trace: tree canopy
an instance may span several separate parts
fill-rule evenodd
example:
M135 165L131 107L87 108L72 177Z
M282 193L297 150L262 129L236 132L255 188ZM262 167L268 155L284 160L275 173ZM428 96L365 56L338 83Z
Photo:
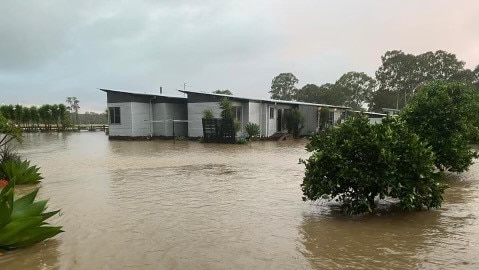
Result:
M295 100L297 91L297 89L295 85L299 82L297 78L291 73L281 73L272 80L270 93L272 99L285 100L292 101L290 100Z
M370 105L370 110L381 112L381 108L395 108L400 109L405 106L416 92L420 85L434 80L455 81L460 81L468 83L473 83L475 76L472 71L464 68L465 63L457 59L457 55L440 50L433 52L428 52L418 55L408 54L398 50L393 50L385 53L381 58L382 64L376 72L376 78L378 85L378 89L373 96Z
M473 162L473 158L478 157L477 153L469 148L469 142L471 138L478 138L479 134L479 126L478 122L479 108L479 95L477 89L464 83L458 82L431 82L421 87L406 108L400 113L400 117L404 119L410 129L412 130L431 146L436 155L435 165L442 170L447 170L455 172L461 172L467 169Z
M376 85L376 81L363 72L348 72L340 77L335 83L335 87L336 91L343 94L346 100L342 105L348 106L355 110L361 110L365 104L369 102L373 94Z
M228 89L222 90L219 89L214 91L211 93L218 94L229 95L233 95L233 93L229 90Z
M385 196L399 199L399 206L405 210L419 210L424 208L439 207L442 201L442 194L446 186L437 183L441 174L434 170L434 154L429 146L406 127L403 121L398 118L387 118L380 124L371 124L366 116L360 114L351 117L335 128L331 128L311 138L307 148L312 154L307 160L301 160L306 167L305 174L302 185L303 200L333 199L341 204L341 208L345 213L354 214L375 211L375 198L385 199Z

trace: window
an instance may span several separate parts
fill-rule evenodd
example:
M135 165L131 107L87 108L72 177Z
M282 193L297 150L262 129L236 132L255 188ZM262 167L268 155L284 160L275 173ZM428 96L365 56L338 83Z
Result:
M274 119L274 108L270 108L269 115L270 113L270 119Z
M235 114L234 115L235 119L239 121L240 123L242 120L242 107L240 106L235 106L232 108L234 108L234 112Z
M335 121L334 120L334 111L330 110L332 111L329 111L329 123L330 125L334 125Z
M120 107L109 107L109 116L110 124L121 124L120 111Z

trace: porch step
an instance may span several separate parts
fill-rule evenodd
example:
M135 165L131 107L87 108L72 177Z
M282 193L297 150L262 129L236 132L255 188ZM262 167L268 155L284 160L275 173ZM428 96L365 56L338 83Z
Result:
M292 135L285 132L278 132L274 133L271 137L270 135L269 139L274 140L280 141L285 140L289 138L292 138Z

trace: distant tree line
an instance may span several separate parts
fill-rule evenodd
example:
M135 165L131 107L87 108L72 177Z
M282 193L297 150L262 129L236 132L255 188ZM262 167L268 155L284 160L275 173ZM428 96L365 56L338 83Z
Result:
M16 105L4 105L0 106L0 113L6 118L18 126L27 129L34 129L51 130L54 125L58 130L63 129L71 125L71 118L66 106L63 104L45 104L38 107L36 106L23 106L18 104Z
M70 127L74 126L73 121L75 118L75 123L80 124L107 124L107 113L101 113L87 112L84 114L74 114L69 111L68 107L63 104L46 104L39 106L23 106L18 104L16 105L0 105L0 114L12 122L17 126L27 130L52 130L53 126L57 130L64 130Z
M292 73L281 73L273 79L270 93L272 99L292 100L315 103L319 103L351 107L356 110L369 109L370 111L381 112L383 108L389 108L402 109L409 101L422 84L432 81L457 81L473 85L479 90L479 65L473 70L465 69L465 62L458 60L455 54L449 53L441 50L415 55L405 53L399 50L387 51L381 58L382 64L375 73L375 79L362 72L351 71L343 75L334 83L327 83L320 86L313 84L307 84L300 88L295 87L299 81Z

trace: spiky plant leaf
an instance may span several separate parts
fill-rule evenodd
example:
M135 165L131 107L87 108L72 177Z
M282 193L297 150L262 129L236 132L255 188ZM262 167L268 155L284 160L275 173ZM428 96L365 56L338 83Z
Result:
M2 170L7 178L11 179L15 177L17 185L30 184L34 184L39 183L41 179L43 179L38 171L40 169L36 166L30 166L30 161L26 160L22 161L18 160L10 160L2 165Z
M61 227L56 227L47 226L43 227L37 227L25 230L12 239L11 244L7 244L7 248L18 248L28 246L42 241L49 238L53 237L58 234L62 232Z
M35 217L30 217L18 219L13 220L4 226L0 230L0 247L7 247L15 242L13 241L17 235L26 229L33 228L40 226L42 222L42 216L33 216Z

